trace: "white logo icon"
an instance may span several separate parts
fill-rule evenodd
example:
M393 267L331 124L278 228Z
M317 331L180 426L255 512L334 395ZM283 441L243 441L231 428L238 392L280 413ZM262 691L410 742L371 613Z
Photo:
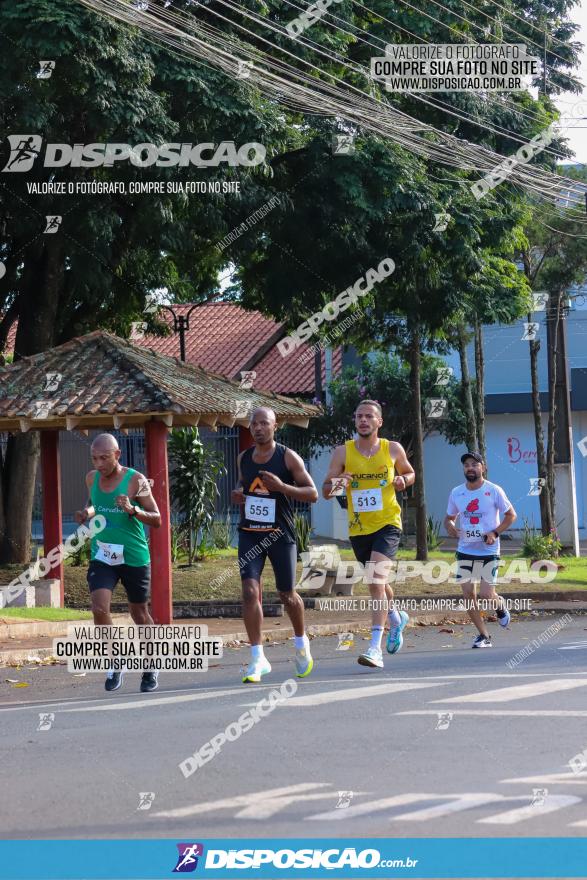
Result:
M152 293L147 294L145 306L143 312L146 314L153 314L157 312L159 307L156 299L156 295Z
M31 170L35 160L39 156L42 143L42 137L38 135L24 135L9 135L8 140L10 145L11 153L6 165L2 170L4 172L25 172Z
M155 796L155 792L139 792L139 804L136 810L149 810L154 802Z
M444 730L448 728L453 717L453 713L449 712L445 712L443 713L438 713L438 719L437 724L435 730Z
M532 308L534 312L540 311L544 311L550 295L546 292L533 292L532 295Z
M538 333L540 326L538 322L524 322L524 333L522 337L522 341L534 341Z
M539 496L546 482L546 478L530 478L530 489L527 496Z
M445 418L448 406L448 401L445 399L436 399L430 398L427 402L425 410L427 418Z
M437 368L436 386L446 386L449 384L450 378L454 375L454 371L452 367L446 366Z
M136 497L145 497L149 495L154 484L154 479L142 478Z
M433 231L441 232L445 231L451 218L450 214L444 212L442 213L435 213L435 225Z
M54 234L58 231L60 226L62 222L62 216L58 215L47 215L46 218L46 227L44 231L45 234Z
M244 419L248 417L251 407L250 401L243 399L235 399L235 419Z
M50 372L45 374L45 384L42 390L49 392L58 390L58 389L63 377L61 373L55 372Z
M245 60L239 59L238 62L237 74L236 75L238 79L245 79L250 77L250 73L253 66L252 62Z
M351 803L353 796L353 791L338 791L338 801L336 805L336 809L344 809L349 807Z
M49 79L51 76L55 68L55 61L51 60L39 60L40 69L37 75L37 79Z
M46 731L51 729L55 717L55 713L39 713L39 724L36 731Z
M334 155L338 154L351 155L355 153L354 139L354 135L335 135L332 142L332 151Z
M32 403L33 408L32 419L47 419L52 408L53 408L54 404L51 400L39 400Z
M338 644L336 650L339 651L346 651L350 650L353 646L354 642L354 633L338 633Z
M130 340L138 340L143 339L148 326L146 322L131 322L131 329Z
M544 806L546 798L548 794L548 789L533 789L533 794L531 804L531 806Z
M240 374L241 378L240 383L240 387L246 390L252 389L254 381L257 375L255 371L241 371Z

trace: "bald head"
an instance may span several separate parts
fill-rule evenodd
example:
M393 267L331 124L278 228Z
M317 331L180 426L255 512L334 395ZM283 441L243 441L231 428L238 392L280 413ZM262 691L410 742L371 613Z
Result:
M252 412L250 418L251 424L257 418L268 419L273 421L273 423L276 423L276 415L274 411L270 408L266 407L256 407Z
M104 433L97 436L91 444L91 456L93 465L103 476L107 477L119 470L119 461L121 453L116 439L112 434Z
M262 446L272 443L276 427L276 414L271 408L265 407L257 407L252 412L250 418L250 430L257 446Z
M119 446L115 437L108 433L102 433L94 439L91 445L91 451L114 451L119 450Z

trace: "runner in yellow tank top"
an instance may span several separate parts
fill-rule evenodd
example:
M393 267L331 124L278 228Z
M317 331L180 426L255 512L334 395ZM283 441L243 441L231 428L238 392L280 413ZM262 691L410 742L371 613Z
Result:
M377 668L383 668L381 644L385 625L387 597L389 625L387 649L390 654L400 650L403 642L402 632L410 619L404 611L398 612L393 605L393 590L387 582L390 562L395 557L401 535L401 509L395 493L413 484L415 475L402 446L398 442L377 437L383 421L381 407L376 401L363 400L355 411L355 425L358 437L335 449L322 489L324 498L332 498L333 481L336 477L346 489L350 541L357 560L364 565L370 561L373 571L368 573L368 583L373 603L371 645L358 659L359 664Z

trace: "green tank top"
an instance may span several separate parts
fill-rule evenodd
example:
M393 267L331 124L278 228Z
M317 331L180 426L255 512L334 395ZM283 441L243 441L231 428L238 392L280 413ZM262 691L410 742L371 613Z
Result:
M116 506L115 499L118 495L124 494L128 495L128 485L136 470L129 468L117 487L110 492L105 492L100 489L99 484L100 473L96 472L93 484L90 493L90 498L96 514L102 515L106 520L106 527L93 538L91 544L91 560L95 559L100 550L100 544L122 545L124 549L124 563L136 567L150 565L149 549L143 525L135 515L131 517ZM138 502L134 503L139 507Z

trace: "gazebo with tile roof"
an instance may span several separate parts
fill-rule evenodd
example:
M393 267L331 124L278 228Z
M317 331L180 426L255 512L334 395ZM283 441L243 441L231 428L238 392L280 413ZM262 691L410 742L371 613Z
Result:
M278 425L289 424L307 427L310 418L319 414L316 407L269 392L245 389L236 382L128 342L104 331L96 331L0 369L0 432L39 430L41 435L41 459L43 490L43 528L45 556L62 542L59 430L78 431L143 428L145 433L146 459L146 476L153 480L152 492L162 516L162 528L150 530L153 592L152 613L157 623L169 623L172 618L172 586L167 432L173 427L200 425L214 429L219 425L240 427L239 449L252 445L246 412L256 406L269 406L275 411ZM64 600L63 562L59 562L45 576L60 579L62 604Z

